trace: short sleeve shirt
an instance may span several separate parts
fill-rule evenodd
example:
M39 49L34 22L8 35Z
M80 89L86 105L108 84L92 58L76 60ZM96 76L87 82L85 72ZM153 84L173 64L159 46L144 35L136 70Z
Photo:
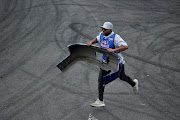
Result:
M115 46L118 47L123 46L127 46L127 43L122 39L120 35L116 34L115 39ZM123 63L124 64L123 56L121 55L121 51L120 53L117 53L119 61L119 63ZM100 43L100 36L102 32L100 32L100 34L96 37L98 42ZM107 36L103 36L105 39L114 34L114 32L111 33L111 34Z

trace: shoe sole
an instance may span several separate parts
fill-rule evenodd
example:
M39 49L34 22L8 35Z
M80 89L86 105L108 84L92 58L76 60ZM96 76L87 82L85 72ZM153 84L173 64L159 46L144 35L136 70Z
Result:
M89 105L92 107L105 107L105 105L99 105L101 106L97 105Z

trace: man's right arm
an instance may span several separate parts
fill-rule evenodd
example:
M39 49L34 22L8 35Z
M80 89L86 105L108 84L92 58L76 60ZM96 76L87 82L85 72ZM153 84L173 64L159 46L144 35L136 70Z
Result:
M87 43L87 46L90 46L95 43L99 43L98 42L97 38L94 38L93 40Z

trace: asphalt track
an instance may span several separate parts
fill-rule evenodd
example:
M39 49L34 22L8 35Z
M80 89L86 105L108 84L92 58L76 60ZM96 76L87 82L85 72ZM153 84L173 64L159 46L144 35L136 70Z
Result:
M180 0L151 0L147 1L141 0L0 0L0 120L88 120L88 118L102 120L180 120L180 23ZM69 54L67 45L75 43L86 43L98 35L101 30L99 27L106 21L111 21L114 25L114 32L118 33L128 43L129 49L123 53L126 63L125 69L128 75L139 80L139 92L136 96L132 94L132 88L126 83L118 79L107 85L105 91L105 99L106 107L102 108L93 108L88 105L97 99L97 81L99 68L85 62L78 62L65 72L61 72L55 65Z

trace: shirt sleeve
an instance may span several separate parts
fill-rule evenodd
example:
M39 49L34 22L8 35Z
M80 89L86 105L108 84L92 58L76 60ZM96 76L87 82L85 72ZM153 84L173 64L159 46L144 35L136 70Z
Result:
M121 36L117 34L115 38L115 41L116 47L125 46L127 46L127 43L120 37Z
M101 31L97 37L96 37L98 42L100 43L100 36L102 32Z

